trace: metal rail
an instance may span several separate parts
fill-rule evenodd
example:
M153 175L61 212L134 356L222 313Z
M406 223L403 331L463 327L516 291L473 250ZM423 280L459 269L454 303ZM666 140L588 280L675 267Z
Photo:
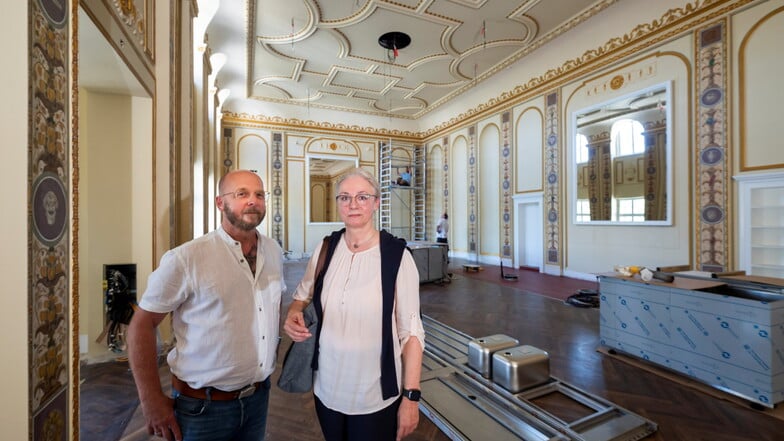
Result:
M554 377L544 384L514 394L485 378L468 366L468 344L473 338L427 316L422 316L427 335L427 343L423 360L421 411L452 440L468 441L491 440L495 441L512 440L632 441L644 438L658 430L655 423ZM553 394L558 394L593 412L573 421L567 421L534 403L538 399Z

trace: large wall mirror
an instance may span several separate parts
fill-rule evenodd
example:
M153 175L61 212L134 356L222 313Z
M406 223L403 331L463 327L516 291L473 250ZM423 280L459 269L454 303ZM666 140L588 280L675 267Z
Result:
M609 224L672 225L671 135L671 88L669 83L664 83L628 94L572 113L572 170L573 174L571 194L574 222L578 224Z
M337 210L335 197L337 193L336 183L339 177L347 171L358 166L358 161L354 158L349 159L340 157L309 155L307 159L308 192L309 200L309 222L314 223L340 222Z

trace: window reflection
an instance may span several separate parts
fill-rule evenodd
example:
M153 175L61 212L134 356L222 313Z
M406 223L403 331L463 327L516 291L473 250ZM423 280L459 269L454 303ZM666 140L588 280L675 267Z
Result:
M668 85L661 85L628 96L619 98L575 113L574 158L576 170L574 208L576 222L606 221L613 222L629 222L668 221L669 207L667 190L669 186L668 157L668 118L667 105L669 90Z

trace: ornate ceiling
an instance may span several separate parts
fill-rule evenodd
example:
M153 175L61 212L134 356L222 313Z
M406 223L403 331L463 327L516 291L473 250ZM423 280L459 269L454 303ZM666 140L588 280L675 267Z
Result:
M212 52L226 54L227 63L219 72L215 85L232 90L224 108L231 108L231 99L247 99L403 118L414 119L447 102L504 68L523 59L526 54L598 13L617 0L298 0L249 0L244 11L234 5L240 2L222 2L207 31ZM379 36L392 30L410 35L411 44L398 50L386 49L379 44Z

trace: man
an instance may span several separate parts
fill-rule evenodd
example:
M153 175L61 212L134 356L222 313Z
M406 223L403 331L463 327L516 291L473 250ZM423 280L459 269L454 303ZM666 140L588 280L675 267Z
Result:
M437 224L436 228L437 236L437 240L435 240L439 243L448 243L448 234L449 230L448 215L447 213L443 213Z
M275 241L258 233L256 227L264 220L266 195L262 181L255 173L243 170L230 172L220 180L216 205L223 215L220 228L171 250L162 257L160 265L150 276L147 288L128 328L129 358L149 433L170 440L201 441L201 440L264 440L270 385L269 377L275 367L281 294L286 289L282 271L282 250ZM176 344L166 357L172 376L173 400L163 393L158 373L155 329L169 312Z
M436 228L437 235L436 236L436 243L448 244L448 236L449 228L448 215L445 211L441 217L438 222ZM447 247L447 263L449 263L448 253L449 249L448 245L444 245Z

